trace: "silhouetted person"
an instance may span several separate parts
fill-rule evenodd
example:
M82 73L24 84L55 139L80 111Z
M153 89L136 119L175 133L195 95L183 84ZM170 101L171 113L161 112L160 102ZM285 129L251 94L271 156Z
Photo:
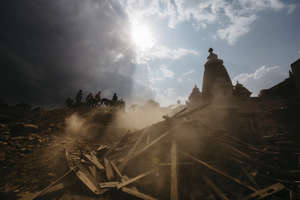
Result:
M118 97L116 93L115 92L112 98L112 104L115 105L117 103L118 99Z
M108 106L112 106L113 105L112 100L106 98L102 98L100 102L100 105Z
M95 106L96 106L100 103L101 99L101 91L99 91L95 96L94 101L95 99Z
M77 106L82 104L82 99L83 95L82 90L79 90L76 96L76 104Z
M90 93L86 96L86 104L90 107L94 106L93 105L94 97L93 99L93 95L94 94Z
M74 103L73 99L72 99L69 97L68 97L65 102L65 105L69 108L73 107Z

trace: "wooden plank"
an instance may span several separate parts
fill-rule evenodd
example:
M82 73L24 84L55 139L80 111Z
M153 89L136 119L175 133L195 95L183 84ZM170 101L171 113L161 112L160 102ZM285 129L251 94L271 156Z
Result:
M111 160L111 164L114 169L119 177L121 178L121 182L124 182L129 180L129 179L126 175L122 175L115 163L112 161ZM136 187L131 187L132 189L136 189Z
M117 189L119 189L125 186L138 180L156 171L158 169L152 169L152 170L145 172L135 177L121 183L117 186Z
M58 183L72 172L73 172L73 169L71 169L68 171L62 176L48 186L41 191L37 193L32 197L31 196L31 200L33 200L37 199L42 196L48 193L48 191L49 191L58 184Z
M92 175L94 175L92 176L96 178L97 176L96 166L92 165L94 166L90 166L88 167L91 174Z
M177 168L177 147L176 142L173 138L171 146L171 165L170 170L171 168L171 181L170 194L171 200L178 200L178 185Z
M202 175L203 179L207 185L209 185L212 189L221 199L225 200L229 200L229 199L219 187L210 179L205 175Z
M157 199L141 192L140 192L137 190L126 187L122 187L121 190L126 193L139 198L145 200L157 200Z
M111 161L111 165L119 177L122 178L122 175L120 171L116 165L113 161Z
M102 193L101 192L97 186L97 185L89 175L85 173L81 170L78 170L75 172L79 179L94 193L98 195Z
M179 162L177 161L176 165L195 165L195 163L193 162ZM167 167L171 166L171 163L158 163L157 165L161 167Z
M98 195L103 193L105 191L101 191L98 187L96 183L96 181L94 177L92 177L87 168L80 166L79 168L79 165L75 165L72 159L72 155L66 150L65 150L67 162L68 162L69 167L71 170L76 169L74 171L77 177L81 180L83 184L89 188L92 192Z
M256 189L259 189L260 188L256 181L255 181L254 177L249 174L244 167L241 167L241 168L243 172L248 178L253 185L254 185Z
M83 155L99 169L102 170L104 169L104 166L100 163L98 159L93 153L88 153L90 154L85 154Z
M104 161L105 169L107 180L111 181L112 179L113 181L114 175L114 174L109 160L105 157L104 156Z
M129 160L134 158L141 154L142 153L147 150L152 146L160 141L165 137L171 133L172 133L173 129L172 129L168 131L167 131L163 134L158 137L152 141L147 145L143 148L135 153L134 155L129 158Z
M47 192L47 194L61 190L65 188L65 185L63 183L59 183L50 188Z
M244 187L250 190L256 192L254 191L258 191L255 188L247 184L242 182L238 179L216 168L201 160L184 152L179 152L181 153L187 157L188 157L193 160L213 171L227 178Z
M245 153L234 147L233 146L223 142L221 142L221 144L235 153L239 155L248 159L251 159L251 156L246 153Z
M130 159L130 158L133 154L136 149L137 146L139 145L146 134L147 130L152 126L148 127L144 129L135 143L129 151L125 157L123 161L120 166L120 169L123 170L127 163Z
M272 195L286 188L283 184L279 183L275 183L277 184L274 184L263 189L257 191L251 194L244 198L243 199L243 200L258 199L256 200L264 199L264 198Z
M118 184L119 186L120 182L116 181L111 181L113 182L107 182L99 183L98 185L102 188L116 188Z

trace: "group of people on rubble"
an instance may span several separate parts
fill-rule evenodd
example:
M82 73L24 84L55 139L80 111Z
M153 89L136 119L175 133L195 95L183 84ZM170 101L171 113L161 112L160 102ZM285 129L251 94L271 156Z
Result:
M97 92L94 96L92 92L90 92L86 97L84 102L83 99L83 94L82 90L79 90L76 95L75 98L75 102L72 98L68 97L65 102L66 106L70 108L71 107L75 107L79 106L86 105L91 108L103 105L104 106L110 106L117 107L123 109L125 109L125 101L122 99L118 99L118 97L116 93L114 93L112 99L105 98L101 98L101 91Z

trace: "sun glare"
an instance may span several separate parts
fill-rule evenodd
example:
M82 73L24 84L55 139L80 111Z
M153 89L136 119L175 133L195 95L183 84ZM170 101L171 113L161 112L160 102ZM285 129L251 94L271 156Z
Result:
M138 50L144 51L148 50L153 47L154 43L154 39L150 30L146 25L134 24L132 26L131 35L132 39Z

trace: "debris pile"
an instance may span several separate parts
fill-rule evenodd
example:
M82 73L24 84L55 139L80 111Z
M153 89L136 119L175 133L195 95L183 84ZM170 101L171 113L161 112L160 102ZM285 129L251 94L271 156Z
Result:
M53 199L59 200L80 199L134 199L155 200L201 199L205 200L220 199L254 200L259 199L300 199L299 187L300 179L299 117L300 107L294 83L298 76L294 69L290 78L274 87L261 93L260 97L250 97L251 92L238 83L234 86L221 59L210 48L205 67L202 92L195 86L186 107L179 104L172 114L164 114L159 122L153 119L152 124L131 133L114 121L116 111L109 102L103 106L76 106L66 110L56 110L52 112L34 111L26 105L20 105L25 113L31 110L25 117L0 114L1 126L0 147L4 149L0 155L0 162L4 163L3 174L14 165L27 167L34 176L40 178L21 179L27 171L16 168L6 179L17 179L19 185L37 185L40 192L21 194L23 200ZM89 109L89 112L83 112L81 120L74 115L68 118L71 123L71 127L61 125L68 113L73 114L75 108L77 113L81 109ZM39 157L32 156L34 152L38 154L43 147L46 161L39 165L39 170L32 163L43 161ZM156 107L157 114L164 113L157 102L149 101L149 111L154 112ZM1 191L19 191L24 189L1 184ZM66 135L53 137L52 131L64 129ZM142 113L137 119L141 121L145 116L147 105L141 109ZM81 105L82 91L77 94L77 104ZM290 98L284 91L288 88L295 94ZM131 112L138 114L136 105L131 107ZM132 118L123 121L133 124ZM116 93L111 101L117 102ZM15 154L19 159L23 162L17 162ZM92 93L88 99L93 99Z
M33 199L39 199L53 193L50 191L59 184L65 183L65 177L70 175L81 181L76 183L83 186L88 192L84 194L90 198L143 199L246 199L299 199L299 148L296 140L290 140L290 136L284 128L279 126L273 118L269 118L261 123L255 121L264 117L271 111L266 109L259 113L246 113L238 112L232 107L219 107L213 104L204 104L194 109L184 109L171 117L167 117L162 121L135 132L126 134L117 142L105 145L96 146L88 151L79 148L71 149L66 149L66 158L69 168L65 175L37 194ZM60 187L62 196L67 199L66 195L67 187ZM252 134L257 131L260 134Z

